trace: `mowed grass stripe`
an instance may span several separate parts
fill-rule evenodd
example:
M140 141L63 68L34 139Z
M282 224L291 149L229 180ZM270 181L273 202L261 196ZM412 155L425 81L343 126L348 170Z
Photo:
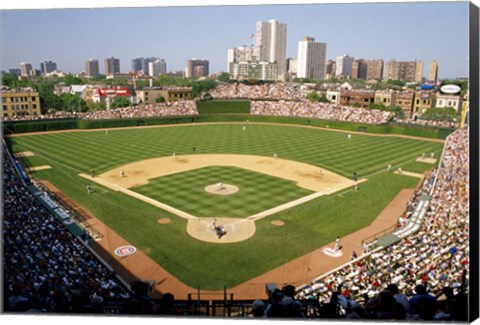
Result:
M417 152L440 152L444 145L425 141L390 137L374 137L366 135L354 134L352 139L358 147L358 151L353 151L346 138L346 134L311 128L271 125L247 125L247 131L242 131L242 124L194 125L144 129L110 130L106 136L105 131L79 132L38 135L8 139L12 144L14 152L32 150L38 158L24 157L27 162L52 165L52 169L32 173L33 177L50 181L81 205L85 207L114 230L188 285L204 289L221 290L224 285L231 287L261 274L292 259L324 245L361 227L368 225L402 188L413 187L418 183L418 179L385 173L385 167L391 161L406 162L417 157ZM373 174L358 193L348 192L343 198L336 195L323 197L258 221L255 236L244 242L226 245L218 245L194 240L185 232L186 221L167 212L125 195L114 192L86 194L85 187L88 181L76 175L80 172L89 172L93 169L100 173L129 162L170 155L175 151L178 155L191 153L193 145L197 147L199 153L223 153L254 154L269 157L276 151L282 158L301 161L337 172L350 179L353 167L362 176L368 173ZM222 201L218 209L242 210L261 201L269 201L279 193L277 188L267 190L258 184L265 197L261 199L253 196L242 202L234 202L227 209ZM164 196L176 201L181 193L166 190ZM285 227L273 227L269 222L276 219L285 221ZM158 224L157 220L168 216L173 221L167 226ZM204 200L205 209L209 211L216 201ZM197 209L198 202L185 202L193 209ZM414 168L426 168L414 163Z
M213 166L151 179L147 185L131 188L134 191L185 211L199 217L222 217L243 218L308 195L314 192L297 187L294 182L234 167L227 167ZM220 182L237 186L240 190L236 193L228 196L217 195L205 192L204 187Z
M415 158L416 152L440 151L443 144L392 137L375 137L355 134L351 141L347 139L346 134L310 128L303 128L288 126L250 125L244 132L241 125L203 125L127 130L110 130L108 135L103 131L83 133L65 133L19 138L13 140L26 143L48 156L50 151L63 161L69 161L74 168L89 172L94 169L99 173L126 163L161 156L168 156L175 152L179 154L190 154L194 146L199 153L228 153L255 154L269 157L276 153L282 158L302 161L329 169L347 177L351 176L352 170L365 175L384 168L387 163L408 161ZM241 145L234 141L241 139Z

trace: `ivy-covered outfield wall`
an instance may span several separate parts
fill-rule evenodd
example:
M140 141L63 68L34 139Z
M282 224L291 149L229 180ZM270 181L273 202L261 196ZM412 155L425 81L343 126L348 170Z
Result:
M26 133L31 132L38 132L60 130L76 129L78 126L79 119L53 119L49 120L22 121L3 121L3 130L4 134Z
M393 124L373 125L338 121L311 119L292 117L251 115L247 114L213 114L211 115L185 116L179 116L155 118L143 118L100 120L67 119L51 120L21 121L8 121L3 123L4 134L9 134L35 132L74 129L90 129L143 126L171 124L197 123L218 122L252 122L281 123L299 125L306 125L314 127L322 127L350 131L380 134L396 134L429 138L445 139L454 129L441 129L422 126Z

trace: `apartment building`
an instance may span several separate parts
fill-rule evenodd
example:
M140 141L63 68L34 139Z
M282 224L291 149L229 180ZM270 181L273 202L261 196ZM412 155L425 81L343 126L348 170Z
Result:
M431 61L429 68L428 81L432 82L436 82L438 78L438 73L439 65L437 61Z
M367 63L364 59L360 59L358 60L354 60L352 64L352 71L351 78L354 79L363 79L363 80L367 79L367 67L368 67Z
M110 58L106 58L104 62L105 70L105 75L108 76L113 76L120 73L120 60L116 58L112 57Z
M434 91L417 91L415 93L413 105L412 115L415 115L420 116L427 110L435 106L435 99L436 95Z
M297 78L306 78L316 80L325 80L325 68L326 56L327 44L319 42L315 42L315 39L312 37L306 37L298 43L297 70Z
M2 94L1 99L2 103L0 115L1 118L7 117L22 116L29 115L33 117L41 115L41 111L39 93L30 88L9 89L5 87L1 90Z
M194 78L194 79L202 77L207 77L209 74L209 62L208 60L198 59L191 59L187 61L187 64L185 72L185 77L188 78Z
M356 107L367 108L375 102L375 91L363 90L352 90L348 91L342 91L340 94L340 106L351 106Z
M352 76L352 68L354 60L354 58L349 56L348 54L343 54L345 55L339 56L336 59L336 76L340 77L344 77L348 78Z
M286 59L287 37L287 25L279 22L274 19L265 22L260 21L256 23L255 46L255 58L261 62L273 63L277 64L277 74L275 80L286 80Z
M151 87L138 90L136 90L136 95L137 103L142 104L155 104L157 98L162 97L168 102L176 101L181 100L193 100L192 88L188 87Z
M366 80L371 80L373 79L378 80L382 80L383 78L384 66L384 62L381 58L377 60L366 60L367 69L366 76Z
M88 78L94 78L98 76L99 76L100 72L99 71L99 62L97 59L93 58L88 60L85 63L85 76Z
M423 61L398 61L392 60L387 62L386 67L385 76L385 80L393 80L410 81L421 82L423 77Z

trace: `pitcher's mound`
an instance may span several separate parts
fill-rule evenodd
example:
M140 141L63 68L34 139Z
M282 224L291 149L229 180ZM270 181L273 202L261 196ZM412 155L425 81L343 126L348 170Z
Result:
M230 195L235 193L239 191L239 187L229 184L218 183L212 185L206 186L204 190L209 193L219 195Z
M160 224L167 224L171 222L171 219L169 218L162 218L161 220L160 218L157 222Z

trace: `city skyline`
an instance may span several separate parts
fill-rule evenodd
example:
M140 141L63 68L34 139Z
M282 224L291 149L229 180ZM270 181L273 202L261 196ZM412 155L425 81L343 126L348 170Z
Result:
M57 63L58 70L73 73L83 72L88 59L95 58L101 61L112 56L120 59L121 72L129 72L131 60L138 57L160 57L165 59L169 71L184 70L189 59L204 59L210 61L210 73L226 72L227 49L254 44L255 40L249 36L255 33L256 22L274 19L287 25L287 58L297 56L299 41L307 35L328 46L327 59L333 59L346 53L357 59L371 60L376 59L404 61L423 61L426 67L423 72L424 77L428 76L428 68L431 61L437 61L439 65L438 77L442 79L468 76L468 2L400 3L326 4L185 7L79 9L25 10L2 10L2 70L18 68L21 62L31 63L35 69L40 69L40 62L51 61ZM43 23L33 27L38 20ZM448 17L448 25L443 21Z

